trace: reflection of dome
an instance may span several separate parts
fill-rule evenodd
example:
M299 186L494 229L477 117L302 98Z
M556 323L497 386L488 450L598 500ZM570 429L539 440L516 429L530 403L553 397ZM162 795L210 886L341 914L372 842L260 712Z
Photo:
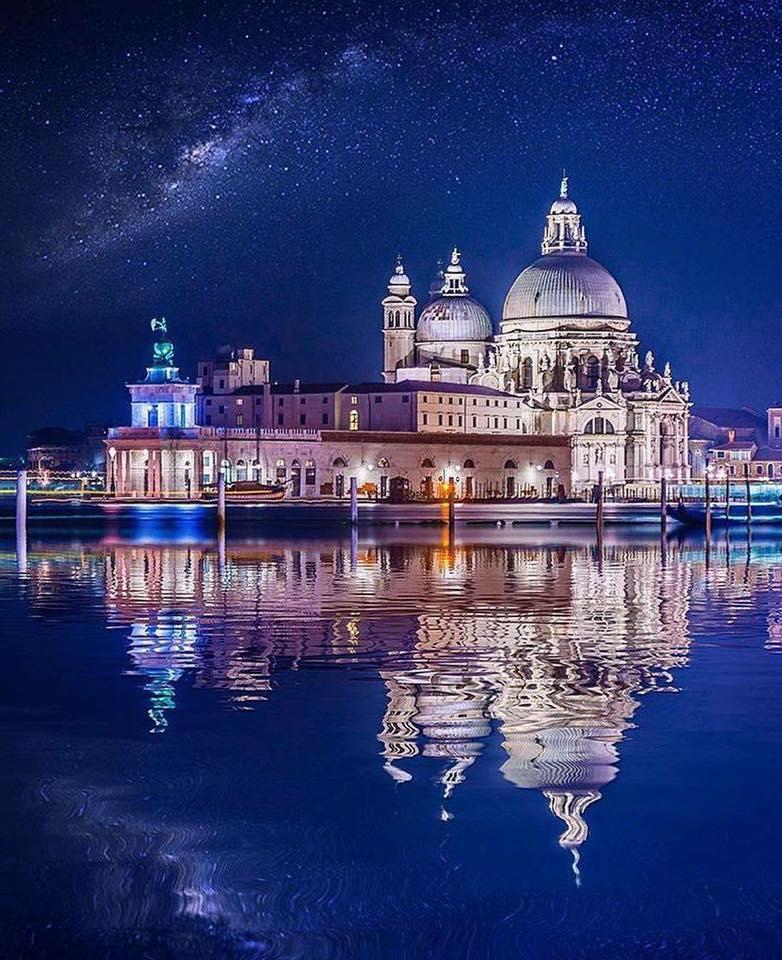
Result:
M482 305L469 296L445 296L435 300L426 306L419 317L415 339L419 342L448 341L484 341L492 336L492 323L488 313Z
M602 317L627 319L628 315L625 299L619 284L607 270L588 256L573 252L552 253L543 256L531 264L518 276L507 295L503 310L503 320L554 317ZM562 200L555 203L573 201Z

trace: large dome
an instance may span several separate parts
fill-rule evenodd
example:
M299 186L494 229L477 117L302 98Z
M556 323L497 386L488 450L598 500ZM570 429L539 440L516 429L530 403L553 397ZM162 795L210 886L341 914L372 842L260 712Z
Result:
M464 341L484 341L490 339L493 333L491 318L483 306L470 296L442 296L427 305L421 313L417 325L416 338L418 342Z
M542 318L593 317L628 319L628 313L624 295L618 283L606 269L588 256L578 253L548 253L531 264L517 277L506 298L503 310L503 320Z

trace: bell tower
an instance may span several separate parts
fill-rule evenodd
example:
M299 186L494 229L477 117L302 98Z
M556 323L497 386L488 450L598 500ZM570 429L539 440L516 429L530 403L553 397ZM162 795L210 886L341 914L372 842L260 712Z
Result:
M405 273L401 255L397 259L397 264L388 284L388 295L382 300L383 312L383 341L384 345L383 374L385 382L396 382L396 369L415 365L415 308L418 302L411 294L411 284L409 278Z

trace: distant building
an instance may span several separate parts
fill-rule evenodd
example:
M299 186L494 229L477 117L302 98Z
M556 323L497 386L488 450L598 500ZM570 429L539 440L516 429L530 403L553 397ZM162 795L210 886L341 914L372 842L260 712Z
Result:
M713 479L730 478L744 478L747 474L751 480L782 480L782 406L770 407L765 416L750 408L726 408L695 405L691 410L689 449L693 479L703 479L708 468Z
M96 471L102 473L105 468L105 441L108 431L107 427L99 425L90 425L83 431L76 431L60 427L46 427L35 431L28 436L26 462L29 469L39 472L48 472L77 473Z

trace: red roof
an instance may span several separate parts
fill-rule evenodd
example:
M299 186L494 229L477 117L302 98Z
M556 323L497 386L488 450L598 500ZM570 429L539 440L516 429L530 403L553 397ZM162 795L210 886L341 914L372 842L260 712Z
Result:
M532 447L551 447L570 448L570 438L562 435L531 435L527 434L510 436L505 434L478 434L458 432L449 433L419 432L404 432L325 430L320 432L324 441L341 442L371 442L387 444L411 444L442 445L453 444L482 446L486 445Z

